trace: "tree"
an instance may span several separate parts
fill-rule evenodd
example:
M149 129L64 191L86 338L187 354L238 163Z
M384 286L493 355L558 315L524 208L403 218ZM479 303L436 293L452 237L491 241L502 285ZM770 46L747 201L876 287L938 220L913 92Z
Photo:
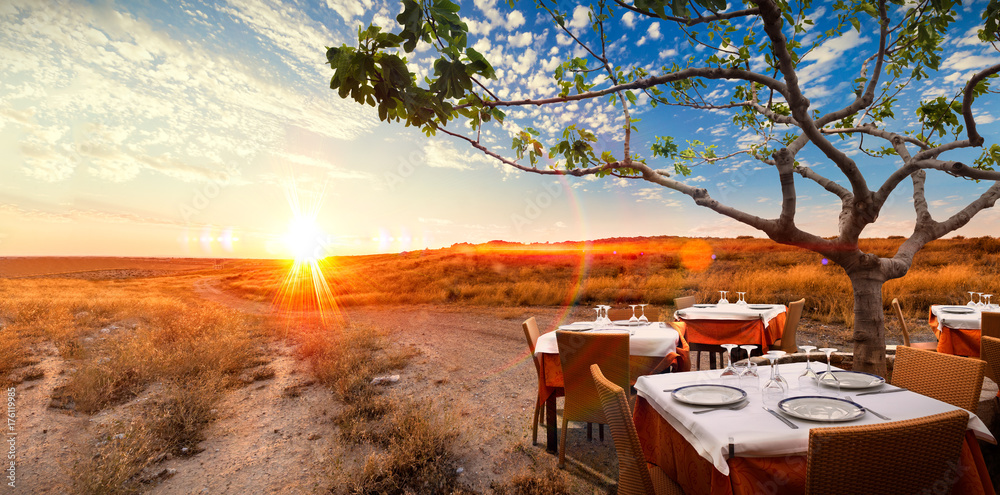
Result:
M856 369L885 374L885 335L882 284L905 275L921 246L965 225L979 211L993 206L1000 195L1000 172L993 170L1000 157L1000 144L990 144L978 133L972 105L989 92L1000 63L972 73L957 94L919 99L908 109L899 96L915 81L940 77L941 48L956 21L957 0L840 0L817 9L810 0L746 0L741 8L728 9L725 0L597 0L587 8L591 33L568 24L572 14L550 0L535 0L535 5L585 56L566 59L551 76L560 91L554 96L503 100L491 86L495 68L468 43L469 29L459 14L459 7L448 0L403 0L397 32L384 32L377 25L358 30L358 45L328 48L327 58L334 72L330 85L342 97L376 107L381 120L420 127L428 137L442 133L462 141L510 167L535 174L612 177L647 181L683 193L700 205L762 231L774 241L815 251L842 267L852 282L855 300L853 341ZM757 133L758 141L725 152L694 140L681 147L671 136L657 136L646 153L631 145L640 121L632 115L640 104L670 112L678 108L731 112L734 129ZM748 156L776 169L783 198L777 218L763 218L713 198L707 190L686 182L696 168ZM871 40L846 85L854 94L844 106L815 108L799 82L806 57L826 42L850 35L851 29ZM649 19L671 28L686 42L703 47L702 55L672 61L653 72L632 61L613 61L607 49L615 24L610 20L623 15ZM510 108L566 105L580 102L614 106L625 122L610 140L578 124L569 125L549 140L532 127L520 127L505 115ZM875 222L892 191L908 178L912 183L915 228L891 258L861 251L858 241L865 228ZM796 224L796 183L805 180L814 182L841 201L837 238L829 239L801 230ZM955 215L938 221L931 215L925 193L928 172L993 183ZM870 186L863 167L836 144L838 140L860 136L864 153L899 165L878 187ZM431 75L419 82L405 58L421 43L431 44L436 51ZM997 48L1000 0L990 0L977 31L980 42ZM512 156L504 156L481 139L486 126L504 126L512 135ZM799 154L811 146L843 176L827 177L798 161ZM904 112L915 112L920 126L908 129L895 119ZM706 90L724 86L731 89L723 99ZM950 158L977 155L971 165Z

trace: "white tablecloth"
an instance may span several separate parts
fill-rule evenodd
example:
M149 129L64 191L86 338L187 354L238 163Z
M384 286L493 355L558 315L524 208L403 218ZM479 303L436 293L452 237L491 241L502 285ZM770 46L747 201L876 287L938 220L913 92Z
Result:
M762 310L756 310L746 306L731 303L724 305L715 305L711 307L689 307L675 312L675 318L683 320L751 320L761 319L764 323L764 328L768 327L770 321L777 316L787 311L786 307L780 304L770 305L770 309ZM755 304L751 306L759 306Z
M884 423L885 421L867 413L858 420L842 423L819 423L786 417L800 428L792 429L763 409L760 391L753 387L745 387L750 403L746 408L734 411L728 410L696 415L691 413L706 407L688 405L674 400L671 394L662 390L700 383L719 383L720 370L641 376L635 385L638 395L646 399L659 414L694 447L699 454L710 462L724 475L730 475L726 460L731 437L738 457L767 457L807 453L809 428ZM844 390L841 394L850 396L853 401L889 417L894 421L912 419L955 410L955 406L909 391L861 396L855 394L864 390ZM781 374L792 384L789 397L799 395L797 377L805 369L805 363L779 364ZM986 426L976 415L970 412L969 427L979 439L996 443ZM770 375L767 367L760 367L760 385ZM821 372L821 367L814 365L814 369ZM884 388L895 388L883 384Z
M662 322L655 322L645 326L603 328L597 332L626 332L631 331L630 342L630 355L636 356L663 357L671 352L675 352L679 337L678 332ZM549 332L540 336L535 346L535 354L558 354L558 347L555 332Z
M953 305L931 305L931 312L937 319L938 324L937 329L938 332L942 331L942 327L946 327L954 329L964 329L979 330L981 327L981 311L977 308L968 308L975 310L971 313L965 314L955 314L942 311L942 308L946 308Z

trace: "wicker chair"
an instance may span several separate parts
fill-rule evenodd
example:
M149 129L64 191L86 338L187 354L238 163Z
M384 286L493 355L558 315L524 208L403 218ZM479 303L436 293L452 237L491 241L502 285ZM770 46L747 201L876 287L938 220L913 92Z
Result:
M891 303L894 311L899 321L904 342L903 346L932 351L937 351L937 342L922 342L910 343L908 328L899 303L898 298L894 298Z
M623 388L616 385L604 377L599 366L595 363L590 369L615 446L619 464L619 475L617 491L618 495L674 494L683 495L683 490L656 465L646 463L631 413L628 400Z
M695 304L696 300L696 296L685 296L683 297L675 298L674 301L675 309L679 310L691 307Z
M897 349L892 376L892 384L953 405L974 412L978 407L986 362L979 359L962 357L943 353L931 352L904 346Z
M987 365L984 376L1000 376L1000 338L993 337L986 335L981 335L981 351L980 358L986 361ZM995 380L995 378L990 378Z
M805 298L789 303L789 309L782 337L776 341L772 347L776 348L791 354L798 351L796 340L796 334L797 328L804 306Z
M983 312L981 315L981 336L997 338L1000 338L1000 313L994 312ZM987 377L996 382L1000 376L992 366L988 365L984 374ZM981 344L980 358L986 359L982 346Z
M909 420L878 424L828 428L814 428L810 430L807 463L806 495L880 494L921 493L931 486L937 492L940 485L957 479L956 471L969 419L967 411L956 410L950 412ZM942 487L941 492L948 493L951 486Z
M607 424L600 401L590 370L591 364L598 364L606 373L609 379L624 389L630 388L629 357L629 333L588 333L557 331L556 335L564 381L565 396L563 409L562 436L560 441L558 467L563 468L565 464L565 452L568 421Z
M545 386L541 365L538 358L534 355L536 344L540 334L535 318L532 317L522 323L522 327L529 347L529 353L535 366L538 377L538 391L532 424L532 433L533 445L537 444L537 435L539 423L544 421L544 416L545 404L549 397L554 394L557 397L564 395L564 388Z

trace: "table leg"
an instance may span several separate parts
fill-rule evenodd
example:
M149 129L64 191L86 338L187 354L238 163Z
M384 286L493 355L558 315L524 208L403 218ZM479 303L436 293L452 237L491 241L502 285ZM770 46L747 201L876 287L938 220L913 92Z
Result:
M551 394L546 402L546 439L547 445L546 450L551 453L558 453L558 439L556 405L556 394Z

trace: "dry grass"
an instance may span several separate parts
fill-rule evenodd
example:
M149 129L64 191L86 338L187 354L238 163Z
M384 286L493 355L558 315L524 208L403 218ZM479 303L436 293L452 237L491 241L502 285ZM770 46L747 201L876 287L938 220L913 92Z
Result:
M716 301L719 289L746 291L751 302L785 302L807 297L806 315L812 319L850 325L853 321L853 299L849 280L840 267L822 264L821 255L761 239L691 239L671 238L615 239L591 243L458 245L445 249L329 259L328 281L340 305L435 303L457 303L503 307L646 302L661 306L671 305L675 297L695 294L700 301ZM887 312L892 297L899 297L911 317L925 317L929 303L966 303L965 290L979 290L1000 294L1000 242L996 238L935 240L918 253L908 276L885 284L884 297ZM275 297L284 264L254 262L252 266L236 266L227 281L231 289L261 301ZM861 243L862 250L891 256L903 239L868 239Z
M502 483L491 483L491 488L496 495L567 495L571 493L562 474L558 470L551 469L539 474L532 473L516 476Z

